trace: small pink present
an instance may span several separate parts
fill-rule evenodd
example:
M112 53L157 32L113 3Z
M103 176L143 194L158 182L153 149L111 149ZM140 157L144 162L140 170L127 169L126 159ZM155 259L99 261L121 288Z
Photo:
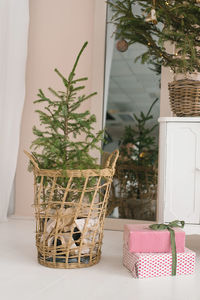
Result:
M165 276L171 276L172 270L172 253L130 253L124 245L123 256L123 263L126 268L131 272L133 277L142 279L145 278L149 278ZM195 270L195 252L194 252L186 248L184 253L177 253L177 264L176 275L186 275L193 274Z
M124 244L130 252L143 253L160 253L171 252L171 247L170 232L167 230L153 230L149 228L149 225L139 224L128 224L124 226ZM177 253L185 251L185 232L179 228L174 228L175 235L176 249Z

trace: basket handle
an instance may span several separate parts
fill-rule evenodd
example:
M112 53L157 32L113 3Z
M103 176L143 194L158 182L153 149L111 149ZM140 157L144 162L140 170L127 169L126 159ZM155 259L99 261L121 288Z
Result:
M25 150L24 151L24 152L26 155L30 160L33 164L35 168L39 170L39 167L36 161L35 160L35 159L32 154L31 154Z
M107 160L105 164L105 168L110 168L115 169L115 167L117 160L119 156L119 150L115 149L117 150L115 150L109 155Z

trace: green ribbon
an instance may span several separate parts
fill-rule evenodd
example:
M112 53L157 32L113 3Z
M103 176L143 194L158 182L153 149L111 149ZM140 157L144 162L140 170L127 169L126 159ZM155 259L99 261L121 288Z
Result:
M175 238L175 233L173 229L175 227L183 228L185 224L185 222L183 221L176 220L166 224L153 224L148 227L154 230L165 230L167 229L170 233L171 246L172 252L172 276L174 276L176 275L177 259L176 245Z

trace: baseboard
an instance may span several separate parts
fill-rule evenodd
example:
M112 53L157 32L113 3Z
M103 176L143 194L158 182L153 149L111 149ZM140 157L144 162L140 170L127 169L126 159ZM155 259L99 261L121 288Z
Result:
M33 221L34 220L34 216L23 216L15 215L11 215L9 216L8 217L8 221L9 219L14 220L28 220Z

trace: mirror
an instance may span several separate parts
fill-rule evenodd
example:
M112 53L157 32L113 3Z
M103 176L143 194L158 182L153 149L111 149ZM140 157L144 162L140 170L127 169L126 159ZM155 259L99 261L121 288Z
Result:
M152 221L156 220L157 190L158 140L158 120L160 112L160 106L159 102L160 92L160 70L149 64L142 64L137 58L145 51L145 47L140 44L133 44L127 48L125 41L121 40L117 41L113 33L115 29L114 25L110 22L112 15L112 10L108 6L107 23L107 38L106 49L104 103L104 125L106 132L106 141L103 148L104 152L104 157L115 149L120 149L120 158L119 158L109 200L107 217L114 218Z

